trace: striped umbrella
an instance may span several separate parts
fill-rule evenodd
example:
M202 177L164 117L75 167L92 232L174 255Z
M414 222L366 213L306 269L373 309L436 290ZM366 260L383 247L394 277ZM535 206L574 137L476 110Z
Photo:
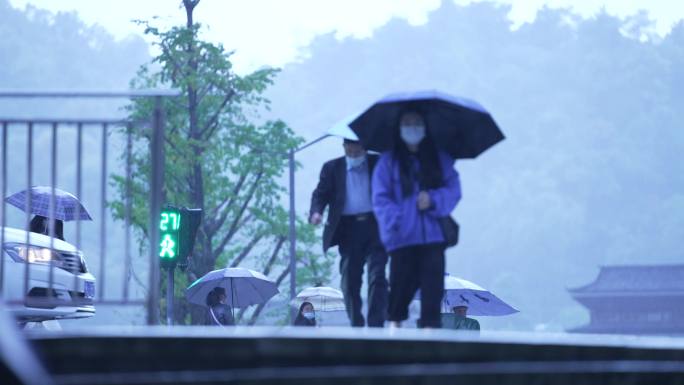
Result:
M324 287L313 287L307 288L301 291L292 302L292 306L299 307L304 302L310 302L316 311L324 312L345 310L344 296L341 291L330 287Z
M51 218L50 207L50 202L52 194L52 188L49 186L35 186L28 190L24 190L14 194L6 198L6 202L24 211L26 208L28 193L30 193L31 201L31 214L43 216L47 218ZM88 212L76 196L70 193L60 189L54 188L55 208L55 219L64 221L85 220L93 220ZM75 217L79 211L79 218Z

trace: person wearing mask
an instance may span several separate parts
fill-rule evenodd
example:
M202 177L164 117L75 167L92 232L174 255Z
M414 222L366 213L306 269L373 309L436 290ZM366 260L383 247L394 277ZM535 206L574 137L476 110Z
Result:
M208 293L206 302L208 307L206 325L227 326L231 326L235 324L231 306L227 305L226 302L227 297L225 288L219 287L215 287L212 291Z
M300 306L299 311L296 317L294 322L294 326L316 326L316 322L314 308L311 302L303 302Z
M402 322L408 318L409 305L417 289L421 289L421 311L417 327L428 328L441 328L440 308L444 288L445 258L443 254L447 245L438 219L448 216L455 207L461 196L459 177L454 167L454 159L444 152L437 149L431 137L422 113L416 107L407 107L399 115L393 149L382 154L375 169L372 184L373 191L372 198L374 211L378 221L381 239L390 257L390 288L388 310L388 318L391 327L400 327Z
M318 226L322 221L324 211L328 206L328 213L323 235L323 248L325 253L331 247L337 245L341 258L340 262L341 288L343 292L347 314L352 327L365 327L366 321L362 313L362 300L360 294L364 264L368 264L368 305L367 324L371 327L383 327L386 315L388 290L388 285L385 274L387 255L379 238L377 224L373 211L371 199L371 176L379 156L367 154L360 142L345 138L343 144L345 156L328 161L322 168L318 184L312 195L309 222Z

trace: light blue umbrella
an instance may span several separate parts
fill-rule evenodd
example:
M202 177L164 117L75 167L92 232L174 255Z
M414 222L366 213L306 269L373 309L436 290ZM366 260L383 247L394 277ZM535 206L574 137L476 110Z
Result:
M55 208L55 219L64 221L83 220L93 220L77 197L70 193L60 189L54 188ZM35 186L30 189L31 203L31 214L39 215L47 218L51 218L50 206L50 202L52 194L52 188L49 186ZM23 190L6 198L6 202L20 209L25 211L28 196L27 190ZM78 218L76 217L78 211Z
M519 311L506 303L491 292L476 284L470 281L450 275L446 273L444 278L445 282L445 287L442 305L442 313L451 313L451 308L459 306L464 306L468 307L468 315L479 316L501 316L513 314ZM420 299L420 291L416 295L416 299Z
M446 312L450 314L450 309L456 306L468 306L468 315L479 316L501 316L513 314L519 311L509 305L489 291L471 282L464 279L455 277L447 274L445 277L445 289L443 303Z

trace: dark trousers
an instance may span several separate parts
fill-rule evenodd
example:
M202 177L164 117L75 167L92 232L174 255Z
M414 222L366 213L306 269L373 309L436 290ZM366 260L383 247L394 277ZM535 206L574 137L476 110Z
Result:
M445 260L444 255L445 248L443 244L428 244L426 245L411 246L395 250L391 253L390 270L390 288L388 312L388 320L393 321L405 321L408 317L408 308L418 289L421 289L421 315L418 321L418 327L424 327L441 328L441 317L440 312L444 289Z
M339 242L341 286L344 296L347 313L352 326L361 327L365 325L365 321L362 311L362 301L360 293L364 264L368 263L368 327L383 327L387 309L388 285L385 275L385 269L388 257L379 238L376 220L372 214L354 216L342 216L338 228L340 237Z

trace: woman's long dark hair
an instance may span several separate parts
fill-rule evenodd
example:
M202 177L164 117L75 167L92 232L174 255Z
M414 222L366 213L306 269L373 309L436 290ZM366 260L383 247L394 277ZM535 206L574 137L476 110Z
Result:
M434 189L443 186L443 176L437 148L429 132L428 125L425 115L421 110L415 106L407 106L400 111L397 120L394 142L394 157L399 163L399 171L402 193L404 197L410 196L414 191L414 183L417 178L420 189ZM419 143L417 155L420 165L420 169L418 175L414 175L414 171L411 165L411 153L400 135L400 126L402 115L413 113L420 115L423 119L426 130L424 139Z
M216 287L209 292L207 296L206 301L207 306L212 307L217 306L220 302L220 295L225 295L225 289L221 287Z
M32 232L47 235L49 235L49 226L50 220L46 217L38 215L35 215L30 222L30 226L29 231ZM54 235L56 239L64 240L63 231L63 221L57 219L54 221L55 225L55 230Z
M311 302L307 302L305 301L300 305L299 310L297 314L297 316L294 322L294 325L299 325L306 324L315 326L316 324L316 320L314 319L310 320L304 317L302 311L305 305L311 305L313 308L313 304Z

